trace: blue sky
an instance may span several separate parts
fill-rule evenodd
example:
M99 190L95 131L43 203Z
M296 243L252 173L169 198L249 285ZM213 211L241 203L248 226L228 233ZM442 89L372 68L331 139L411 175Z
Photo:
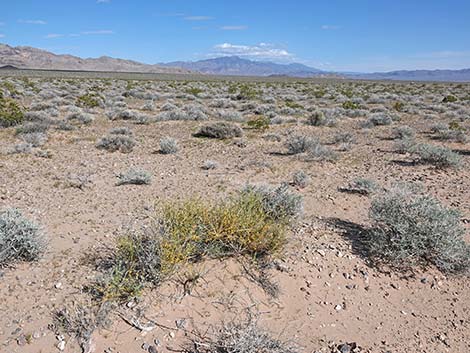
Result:
M36 0L3 0L0 15L0 42L12 45L28 45L60 53L68 53L84 57L95 57L106 55L152 63L180 60L196 60L225 55L237 55L251 59L281 62L299 62L325 70L352 71L385 71L403 69L470 68L470 0L331 0L327 1L301 0L296 1L264 0L213 1L203 0Z

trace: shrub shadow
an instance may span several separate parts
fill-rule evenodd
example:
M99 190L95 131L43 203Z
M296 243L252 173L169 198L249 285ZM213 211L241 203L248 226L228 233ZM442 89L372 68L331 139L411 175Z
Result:
M368 232L368 229L361 225L356 223L341 219L337 218L327 218L327 224L331 226L340 231L340 235L346 238L350 242L352 246L352 250L353 254L358 256L365 260L366 263L369 264L370 260L369 252L367 248L364 243L366 236Z

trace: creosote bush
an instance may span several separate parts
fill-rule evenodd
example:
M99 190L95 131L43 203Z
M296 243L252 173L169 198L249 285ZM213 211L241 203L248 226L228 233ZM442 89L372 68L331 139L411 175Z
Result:
M197 137L204 137L220 139L225 139L237 137L243 137L243 130L237 125L231 123L225 122L215 122L213 123L207 124L200 127L199 131L194 135Z
M3 97L0 93L0 127L9 127L17 125L22 123L24 119L24 114L22 109L18 103L13 99Z
M443 272L460 272L467 271L470 265L470 248L463 238L465 231L460 222L460 215L458 211L443 206L440 202L428 195L416 195L412 188L403 185L394 187L390 190L377 196L372 202L370 217L373 223L372 228L367 236L366 245L371 255L376 259L390 263L394 267L407 269L417 265L434 265Z
M0 267L7 266L18 261L33 261L39 258L40 254L44 251L45 245L45 240L39 226L23 216L19 210L15 209L0 210Z
M293 220L301 211L302 201L300 196L290 193L286 184L276 188L261 186L248 186L237 195L227 200L209 204L197 198L179 202L169 202L162 204L158 214L158 223L150 230L139 232L131 232L118 238L117 245L106 279L93 286L92 292L99 297L109 300L124 300L130 297L139 295L146 284L157 285L181 266L188 263L200 261L205 258L220 258L241 255L247 255L254 258L262 258L280 251L285 243L287 229Z

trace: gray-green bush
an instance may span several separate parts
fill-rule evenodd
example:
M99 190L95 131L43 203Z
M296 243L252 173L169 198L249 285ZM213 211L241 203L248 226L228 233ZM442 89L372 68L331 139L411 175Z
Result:
M465 231L460 222L460 213L456 210L445 207L437 200L428 195L416 195L416 190L402 185L396 186L373 199L370 211L370 217L372 221L372 227L368 234L365 243L371 256L375 259L387 262L397 268L409 269L417 265L434 265L443 272L461 272L468 271L470 264L470 247L464 240Z
M39 226L35 223L28 219L17 209L0 210L0 267L9 265L19 261L33 261L39 258L45 247L45 238Z

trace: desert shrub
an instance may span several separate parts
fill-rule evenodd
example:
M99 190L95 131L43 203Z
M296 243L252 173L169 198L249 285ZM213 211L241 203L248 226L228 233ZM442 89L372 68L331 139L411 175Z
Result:
M333 138L333 143L336 144L354 144L356 141L356 139L354 135L350 132L339 132L335 134Z
M16 134L20 134L39 133L44 133L50 128L50 124L51 123L47 122L37 121L39 122L28 122L16 128Z
M67 121L62 120L57 123L56 129L64 131L72 131L76 129L77 129L77 127Z
M253 86L246 84L241 84L238 88L238 94L236 95L236 99L239 100L252 100L258 98L260 94L260 92L256 90ZM229 92L230 94L230 90L229 88Z
M388 125L392 124L393 120L389 115L382 113L374 113L363 123L363 127L368 128L370 128L376 126L381 126Z
M136 143L135 139L130 136L124 135L109 135L103 137L97 142L96 147L99 149L103 149L112 152L119 151L123 153L130 153L133 149L135 147Z
M161 154L173 154L178 152L179 148L177 141L173 138L169 137L165 137L160 140L160 150L159 150Z
M243 116L240 112L233 110L221 110L217 112L218 118L222 120L237 122L242 122L245 120Z
M248 127L252 129L260 130L264 131L268 129L270 124L270 122L269 118L266 117L261 115L251 119L247 122Z
M134 232L118 237L116 249L104 280L93 286L93 292L98 296L107 299L123 300L138 295L146 284L157 285L166 277L170 275L182 265L202 260L206 257L217 258L240 255L247 255L253 258L265 257L282 249L285 242L285 233L293 218L297 216L301 208L301 198L288 192L285 186L275 189L264 187L247 187L239 194L226 200L210 204L198 199L193 199L177 202L167 202L162 204L158 213L158 222L154 227L138 232Z
M78 97L76 102L77 106L87 108L94 108L103 105L103 100L101 96L99 94L95 93L88 93Z
M207 331L205 336L198 335L197 339L194 340L190 339L184 351L190 353L284 353L297 353L299 351L295 345L291 343L282 341L278 338L273 337L270 333L262 329L257 325L256 321L251 318L245 321L225 323L215 329L216 334L207 336Z
M237 125L231 123L225 122L216 122L207 124L200 127L199 131L194 136L200 137L204 137L220 139L225 139L237 137L241 137L243 134L243 130Z
M7 153L12 154L26 154L31 153L33 147L31 144L27 143L24 142L24 143L17 144L13 146L13 148Z
M298 170L300 171L295 172L292 177L292 185L297 186L295 187L303 188L307 187L310 181L310 178L307 173L306 173L302 170Z
M416 156L416 162L423 164L430 164L435 166L439 168L458 167L461 163L461 159L460 155L454 152L450 149L446 147L422 143L424 144L418 144L410 148L409 152Z
M34 132L32 133L22 134L22 140L33 147L39 147L43 145L47 142L47 135L44 133L38 132Z
M302 197L288 191L288 184L283 184L276 188L264 185L256 186L250 185L246 186L242 193L243 196L254 196L260 200L262 204L264 212L271 218L278 221L287 221L297 217L302 211Z
M394 266L401 268L409 268L416 265L434 265L444 272L459 272L467 270L470 265L470 248L465 242L463 238L465 231L460 222L460 214L455 210L447 208L435 199L428 195L416 195L410 187L396 186L390 190L376 197L372 202L370 217L373 223L372 228L368 234L365 243L370 253L374 258L388 262Z
M133 134L133 132L127 127L116 127L109 130L109 134L114 135L123 135L132 136Z
M312 145L307 151L307 154L306 159L309 161L327 161L331 162L337 159L337 154L330 148L322 144L318 141Z
M321 111L314 111L307 119L307 123L308 125L317 126L326 126L331 127L336 125L336 118L332 116L325 116L325 114Z
M148 172L144 170L136 169L131 169L126 172L118 175L118 179L119 179L116 185L120 186L121 185L127 185L131 184L136 185L147 185L151 183L151 174Z
M70 122L76 122L80 124L87 124L85 125L92 123L94 119L93 116L93 115L79 111L80 112L76 112L69 114L66 118L66 120Z
M39 226L35 223L24 217L22 213L16 209L0 210L0 267L7 266L18 261L32 261L37 260L45 248L45 239Z
M215 161L210 160L205 160L202 166L202 169L207 170L212 170L218 168L218 163Z
M379 185L373 180L364 178L358 178L349 183L347 187L340 189L343 191L351 193L355 193L363 195L369 195L375 192L379 189Z
M82 303L74 302L53 313L53 322L52 327L57 334L66 334L76 339L83 352L89 352L92 350L91 345L91 337L94 331L97 329L108 326L109 323L108 316L113 306L108 303L98 306L93 303Z
M406 105L402 102L398 101L393 104L393 109L397 111L398 112L402 112L404 110L405 106Z
M410 139L414 138L416 133L414 129L408 126L397 126L392 132L392 138L395 139Z
M303 135L291 135L287 137L285 144L287 149L287 153L293 155L303 153L309 150L313 146L319 142L315 137L311 137Z
M393 148L396 153L398 153L403 154L412 152L416 145L418 144L415 139L411 138L404 138L396 141Z
M141 110L148 111L155 111L156 109L155 105L153 101L149 101L145 103L141 108Z
M442 102L445 103L454 103L458 101L457 97L456 97L453 95L447 95L447 96L443 98Z
M9 127L21 124L24 119L24 114L22 109L18 103L13 99L4 97L0 94L0 127Z
M360 105L356 102L352 101L345 101L342 105L343 109L350 110L360 109Z

